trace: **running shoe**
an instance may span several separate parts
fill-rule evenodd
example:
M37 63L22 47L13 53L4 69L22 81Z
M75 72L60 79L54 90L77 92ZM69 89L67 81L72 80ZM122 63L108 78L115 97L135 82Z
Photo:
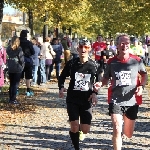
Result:
M26 96L34 96L34 94L31 90L30 92L26 92Z
M19 91L17 89L16 95L18 96L19 95Z
M82 141L85 139L85 133L84 135L82 131L79 131L79 140Z

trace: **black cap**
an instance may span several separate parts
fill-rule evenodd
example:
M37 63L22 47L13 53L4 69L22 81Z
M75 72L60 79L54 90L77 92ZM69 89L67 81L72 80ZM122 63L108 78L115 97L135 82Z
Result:
M88 40L84 39L82 39L79 41L79 45L85 45L90 46L91 44Z
M29 33L29 31L27 30L22 30L20 33L20 37L27 37L27 33Z

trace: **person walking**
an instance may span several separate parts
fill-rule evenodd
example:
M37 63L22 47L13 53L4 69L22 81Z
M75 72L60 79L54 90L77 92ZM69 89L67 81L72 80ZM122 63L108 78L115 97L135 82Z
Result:
M97 101L97 94L94 90L93 92L93 86L94 80L96 76L97 70L97 64L93 60L89 58L89 53L91 49L91 46L89 41L84 39L79 41L79 47L78 49L79 53L79 57L74 59L69 60L62 71L60 75L58 83L59 89L59 97L62 98L64 97L64 90L65 92L64 84L66 77L70 77L71 78L67 92L67 96L66 100L67 106L67 111L69 118L70 125L71 127L69 132L72 142L74 146L75 150L79 150L79 134L80 134L79 130L86 134L89 132L91 123L92 115L92 105L96 105ZM79 122L79 118L80 116L80 120Z
M22 48L24 55L25 66L23 71L22 74L21 78L23 79L25 75L26 82L26 86L27 88L26 92L26 96L33 96L34 94L30 87L31 79L33 78L32 75L33 62L31 56L35 54L35 53L32 42L31 43L28 39L27 41L27 35L28 31L26 30L22 30L20 33L20 47Z
M71 43L69 39L68 35L64 35L64 36L61 41L62 46L63 46L64 51L64 55L65 65L67 62L68 60L69 62L70 58L70 51Z
M112 80L111 85L108 89L109 114L111 117L112 122L113 126L113 138L112 136L113 146L114 150L121 150L122 144L122 138L126 137L131 138L133 134L135 123L135 121L137 118L138 109L140 104L142 104L142 92L147 82L147 73L144 65L140 57L130 54L130 38L127 34L122 34L117 37L116 41L117 45L117 48L119 52L118 56L109 59L105 70L104 75L101 81L94 84L95 90L96 91L102 86L107 84L111 76L111 82ZM122 129L123 122L124 124L123 128Z
M4 71L3 68L4 70L4 66L6 63L6 51L2 45L2 41L0 39L0 93L2 91L2 87L4 84Z
M27 41L27 35L28 31L26 30L22 30L20 33L20 47L22 48L24 55L25 66L23 71L22 72L21 78L23 79L25 75L26 83L27 90L26 92L26 96L32 96L34 95L33 90L32 92L30 87L31 81L32 77L33 79L32 74L33 62L31 56L35 54L35 53L32 42L31 43L28 39Z
M57 38L53 38L52 45L53 51L54 51L56 56L55 57L53 60L53 62L51 66L50 65L50 70L49 79L51 79L51 74L53 70L55 64L56 74L57 81L59 78L61 63L61 59L62 51L63 47L62 46L59 42Z
M18 37L17 36L13 36L11 41L9 47L8 45L6 52L7 50L8 60L8 65L9 79L10 83L9 90L9 101L7 101L11 104L19 104L19 103L16 99L17 90L19 85L20 80L22 72L24 68L24 55L21 47L20 46L20 41Z
M39 63L38 70L37 75L38 73L37 81L37 83L39 86L42 80L41 71L41 58L42 60L41 52L41 48L43 44L43 39L41 37L37 37L37 41L36 45L40 48L40 52Z
M32 73L33 75L32 74L33 78L31 85L33 86L36 86L37 84L37 75L39 64L40 49L37 45L37 41L35 37L33 37L31 41L32 41L34 50L35 52L35 54L31 56L31 57L33 61L33 66Z
M54 58L56 54L53 50L53 49L50 43L50 38L47 37L46 40L45 44L46 58L45 64L46 66L46 81L50 81L50 72L51 66L54 60Z
M41 44L40 58L40 77L41 75L40 85L45 85L47 81L46 78L46 71L45 69L46 65L45 67L46 57L46 46L48 48L49 41L46 37L45 39L42 45Z

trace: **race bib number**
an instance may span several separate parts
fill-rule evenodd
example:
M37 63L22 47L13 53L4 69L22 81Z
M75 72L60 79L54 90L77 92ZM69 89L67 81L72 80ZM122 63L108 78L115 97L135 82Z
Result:
M89 90L89 81L90 83L91 74L84 74L76 72L75 75L75 81L74 90L87 91Z
M112 52L109 52L109 56L113 55L112 54Z
M96 51L96 55L99 56L101 56L101 51Z
M131 71L123 71L119 72L115 72L116 78L116 86L130 85L132 85L131 80Z

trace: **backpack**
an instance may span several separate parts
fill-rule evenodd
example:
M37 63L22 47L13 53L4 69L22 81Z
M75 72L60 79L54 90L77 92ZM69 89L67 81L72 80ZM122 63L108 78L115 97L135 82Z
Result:
M24 67L24 63L20 61L20 59L19 55L20 51L19 51L18 55L14 57L9 57L8 60L8 72L11 73L21 73L22 72Z

